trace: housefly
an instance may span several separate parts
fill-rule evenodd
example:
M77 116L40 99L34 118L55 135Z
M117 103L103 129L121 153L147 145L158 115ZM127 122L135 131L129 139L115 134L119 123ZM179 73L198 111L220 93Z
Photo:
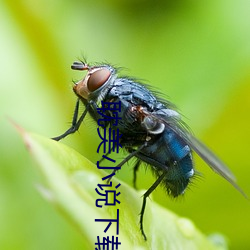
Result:
M129 153L125 159L119 165L121 166L133 157L137 159L134 169L134 186L136 178L136 172L142 163L149 165L157 178L150 188L144 193L140 217L140 229L145 240L146 236L143 227L143 219L147 198L159 184L163 184L168 194L173 197L176 197L183 194L195 173L194 164L192 157L192 151L196 152L213 170L219 174L229 182L239 191L244 195L244 193L236 183L235 177L222 161L215 156L208 148L191 134L181 119L180 115L176 110L174 105L167 101L160 98L145 85L131 78L125 77L119 77L115 68L108 64L98 65L91 66L84 62L74 62L71 68L74 70L82 70L87 72L86 76L74 85L73 90L78 98L76 104L71 127L63 134L52 139L57 141L78 130L88 112L97 123L98 117L97 110L100 106L101 102L121 102L120 120L118 120L117 127L122 135L119 142ZM84 112L78 117L80 101L84 104L85 108ZM112 122L106 122L105 127L113 127ZM112 112L108 111L103 115L112 116Z

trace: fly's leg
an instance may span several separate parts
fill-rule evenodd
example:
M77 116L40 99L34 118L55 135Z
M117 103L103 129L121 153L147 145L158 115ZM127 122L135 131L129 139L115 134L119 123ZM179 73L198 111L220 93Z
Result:
M80 117L78 121L77 122L78 117L79 107L79 98L76 103L71 127L64 133L62 135L52 138L54 140L58 141L62 139L70 134L71 134L77 131L79 128L82 122L88 111L88 107L90 106L87 106L85 110Z
M144 144L140 146L137 150L135 150L132 152L123 160L118 164L111 174L112 175L107 176L108 180L107 181L108 184L110 182L112 178L119 169L127 162L139 152L146 146L147 146L147 142L144 143ZM102 179L104 180L107 178Z
M146 200L149 195L153 192L162 181L165 176L167 172L166 170L164 173L163 171L163 174L158 177L158 178L148 190L144 193L143 197L143 201L141 210L140 215L140 229L145 241L147 240L147 238L143 228L143 219L146 206Z
M96 113L94 108L98 107L97 106L97 104L92 101L91 101L86 105L86 109L84 111L81 115L79 119L78 120L78 116L79 110L80 100L78 99L76 103L76 104L73 117L71 126L66 132L59 136L52 138L54 140L58 141L64 138L70 134L75 133L79 128L87 113L91 108L92 110L97 117L98 117L98 113L97 112Z
M100 164L104 159L105 161L105 158L106 157L111 154L111 152L108 152L103 155L106 156L104 157L103 157L99 160ZM116 142L115 144L114 142L115 145L113 146L111 151L113 151L113 153L116 146Z
M135 165L133 171L133 186L136 190L137 189L136 186L137 172L141 163L141 162L142 161L138 160Z

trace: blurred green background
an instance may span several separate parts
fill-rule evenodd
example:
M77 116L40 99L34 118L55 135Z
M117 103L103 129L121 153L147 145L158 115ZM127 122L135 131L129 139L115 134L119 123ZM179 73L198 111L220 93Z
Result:
M89 62L107 61L113 64L127 68L124 74L144 79L163 93L178 106L186 121L196 135L201 139L228 164L237 177L239 184L250 197L249 174L250 131L249 127L250 91L250 1L244 0L176 1L116 0L102 1L51 1L45 0L27 1L0 1L0 8L0 136L0 249L81 249L82 241L81 235L49 204L36 191L35 184L39 182L39 175L18 134L8 120L8 116L26 129L50 137L59 135L69 127L76 99L72 91L72 80L80 79L83 75L70 69L71 63L82 55L86 56ZM229 184L209 169L201 160L196 157L196 166L203 176L195 181L184 197L175 201L166 196L161 187L154 192L153 198L162 205L185 217L189 217L206 235L217 231L227 236L230 243L230 249L250 249L250 202L245 199ZM65 139L63 143L73 147L94 162L99 158L96 152L98 138L94 124L89 118L77 133ZM150 173L142 168L138 176L138 187L146 189L154 180ZM118 178L132 184L132 164L119 171Z

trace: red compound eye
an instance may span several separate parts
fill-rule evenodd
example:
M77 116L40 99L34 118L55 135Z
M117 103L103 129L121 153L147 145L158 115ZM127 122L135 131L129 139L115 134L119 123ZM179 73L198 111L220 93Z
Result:
M92 92L98 89L99 88L107 81L110 76L111 72L107 69L103 68L103 69L98 70L93 73L90 75L88 80L87 85L89 91Z

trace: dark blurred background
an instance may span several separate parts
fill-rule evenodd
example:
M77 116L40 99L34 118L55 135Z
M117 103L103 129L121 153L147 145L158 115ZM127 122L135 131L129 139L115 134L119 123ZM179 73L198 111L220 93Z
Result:
M250 2L246 0L176 1L116 0L102 1L50 1L46 0L30 1L1 1L0 6L0 105L0 249L81 249L82 237L54 208L43 199L35 189L35 185L39 180L39 175L19 136L8 120L8 116L26 129L50 137L59 135L69 127L76 99L72 91L72 81L83 77L82 73L70 70L71 63L79 58L87 57L88 62L106 61L126 68L123 73L145 80L163 93L177 105L194 133L225 161L237 177L239 185L250 195L249 174L250 133L249 129L250 89ZM196 157L196 167L203 177L197 179L184 197L176 201L171 200L160 187L153 195L153 199L182 216L190 218L206 234L217 232L224 234L229 241L231 249L250 249L250 203L229 184L209 169L201 160ZM96 152L98 140L94 146L89 144L98 138L94 123L88 118L78 133L67 138L62 142L72 147L94 162L99 158ZM146 189L154 180L149 171L142 168L138 176L138 187ZM120 171L118 177L130 184L132 183L132 165L128 165Z

